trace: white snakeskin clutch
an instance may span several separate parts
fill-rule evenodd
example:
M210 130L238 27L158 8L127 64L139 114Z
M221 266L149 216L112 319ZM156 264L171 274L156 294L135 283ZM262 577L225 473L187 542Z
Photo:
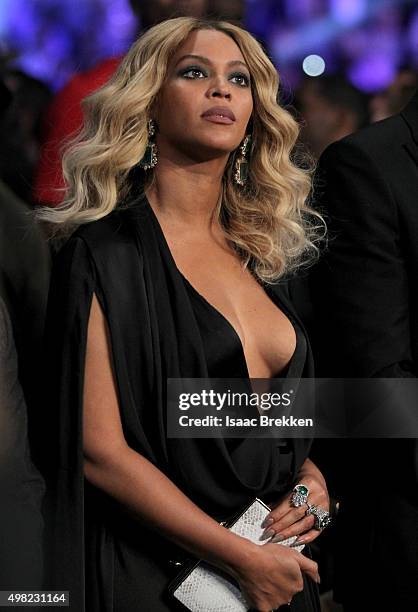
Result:
M191 612L246 612L250 609L237 584L233 579L210 564L200 561L186 571L183 571L169 587L170 592L178 600ZM259 545L265 544L267 541L259 541L264 530L261 526L262 522L270 511L269 507L257 497L228 528L233 532ZM297 536L293 536L277 544L289 546L296 540ZM304 548L303 544L294 548L300 551Z

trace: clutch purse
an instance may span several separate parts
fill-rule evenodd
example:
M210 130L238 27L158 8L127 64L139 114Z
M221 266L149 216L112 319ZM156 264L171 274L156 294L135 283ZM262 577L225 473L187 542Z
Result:
M181 572L168 587L170 593L175 598L190 612L247 612L249 607L236 582L232 577L205 561L198 561ZM238 517L229 522L220 523L233 532L259 545L266 544L260 538L265 529L260 526L271 509L257 497ZM298 536L293 536L277 544L289 546L296 540ZM300 551L304 548L303 544L294 548Z

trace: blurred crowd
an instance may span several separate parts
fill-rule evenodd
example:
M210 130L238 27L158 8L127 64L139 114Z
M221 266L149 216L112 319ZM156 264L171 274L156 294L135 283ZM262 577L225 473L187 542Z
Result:
M14 528L5 518L0 516L0 529L12 534L14 529L20 534L13 542L22 542L22 549L33 551L33 557L28 557L26 585L36 587L39 583L40 552L36 545L41 527L40 502L43 490L42 480L36 468L36 454L31 458L27 441L33 437L36 425L33 415L40 409L37 385L40 373L42 335L48 288L48 279L53 251L33 221L30 212L39 204L55 206L62 200L64 183L61 172L62 147L82 123L81 100L110 77L121 57L109 58L86 73L76 75L54 96L45 84L9 65L8 57L0 59L0 289L0 337L0 369L2 373L0 427L1 436L0 449L10 448L9 454L0 456L2 476L14 492L10 497L12 508L0 509L9 516L19 515ZM393 82L383 91L368 95L358 90L341 74L327 74L317 77L306 76L296 91L285 93L290 108L301 124L301 140L315 159L332 143L370 123L380 121L397 113L408 103L418 85L418 74L411 66L401 66ZM131 0L132 10L139 15L143 30L175 14L212 15L240 23L243 16L243 1L193 0L142 2ZM324 591L330 588L332 565L328 554L317 550L323 561L322 575L328 576L321 585ZM17 546L10 544L10 558L16 557L16 563L22 568ZM9 562L6 584L13 585L14 565ZM8 483L13 472L15 481ZM22 583L22 569L18 574ZM38 554L38 563L33 562Z

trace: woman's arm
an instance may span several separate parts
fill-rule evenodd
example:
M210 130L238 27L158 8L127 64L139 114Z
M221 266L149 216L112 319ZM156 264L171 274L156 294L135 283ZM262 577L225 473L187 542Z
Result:
M127 445L122 429L111 357L109 332L97 298L93 295L88 330L84 392L83 422L84 434L85 476L94 485L107 493L136 515L142 521L194 555L212 563L236 577L249 595L250 601L264 606L264 601L259 597L267 597L270 610L279 603L287 602L301 587L301 571L305 571L317 580L317 565L295 551L275 546L258 546L224 528L192 502L177 486L149 461ZM267 596L259 592L264 586Z
M123 433L119 411L115 382L109 350L110 341L107 326L96 296L93 297L89 321L85 373L83 423L83 441L85 461L85 476L94 485L103 490L121 503L141 519L192 553L212 561L216 559L233 559L239 541L241 554L250 554L252 546L242 547L241 538L231 533L203 512L182 493L163 473L144 457L129 447Z

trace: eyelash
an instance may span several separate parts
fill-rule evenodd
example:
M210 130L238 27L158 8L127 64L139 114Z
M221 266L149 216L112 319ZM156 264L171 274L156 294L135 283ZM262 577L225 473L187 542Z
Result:
M196 72L200 72L206 76L208 76L207 75L204 70L197 66L191 66L187 68L182 70L181 70L179 74L184 77L186 78L193 79L193 77L186 77L185 75L189 72L195 71ZM248 87L249 85L249 79L247 75L243 73L234 73L230 76L233 78L239 77L238 78L244 79L244 84L236 83L238 86L243 87Z

